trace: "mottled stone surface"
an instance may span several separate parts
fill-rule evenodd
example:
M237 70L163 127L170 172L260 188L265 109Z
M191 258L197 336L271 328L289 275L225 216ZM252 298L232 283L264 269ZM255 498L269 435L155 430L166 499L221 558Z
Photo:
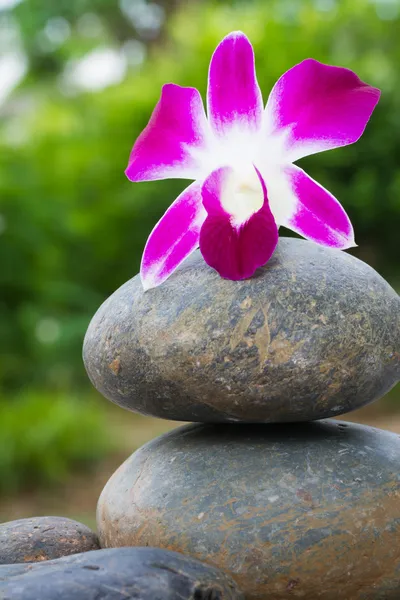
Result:
M139 276L132 279L115 292L100 308L89 326L84 345L84 361L91 381L104 396L127 409L168 419L211 422L277 422L311 420L345 413L381 397L400 379L400 297L370 266L347 254L302 240L281 238L273 258L250 280L236 282L224 280L204 262L199 252L194 253L174 275L158 288L143 292Z
M0 600L122 600L126 599L139 600L245 600L232 579L215 568L176 553L156 548L119 548L121 549L99 550L38 564L0 566Z
M109 480L99 500L97 517L100 541L104 547L148 544L182 552L215 565L234 577L248 600L299 598L310 600L392 600L400 598L400 436L374 428L330 420L312 423L269 425L195 425L181 427L149 443L132 455Z
M7 564L45 561L69 555L98 549L99 545L97 535L84 525L69 518L51 517L43 517L27 518L0 524L0 564Z

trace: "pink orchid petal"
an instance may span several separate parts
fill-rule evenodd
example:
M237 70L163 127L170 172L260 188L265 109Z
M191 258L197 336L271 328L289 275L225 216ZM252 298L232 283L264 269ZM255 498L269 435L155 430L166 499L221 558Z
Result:
M329 149L347 145L356 142L364 131L368 121L380 97L380 91L361 81L355 73L348 69L335 66L329 66L312 59L307 59L287 71L276 83L270 95L266 108L266 117L271 133L284 132L288 161L292 162L305 156Z
M261 92L256 77L253 47L247 37L241 32L232 32L221 41L214 53L211 60L209 72L207 100L209 121L214 132L218 134L225 134L231 129L232 125L239 126L252 131L257 130L261 125L263 114L263 102Z
M257 268L265 264L273 253L278 241L278 231L268 204L267 190L261 176L257 171L262 187L264 195L264 205L243 224L239 226L232 225L231 215L227 213L221 203L221 196L225 178L230 171L230 167L224 167L213 172L205 181L202 188L203 204L208 214L200 232L200 249L207 264L212 267L224 278L234 280L246 279L252 276Z
M141 277L144 289L148 289L159 285L166 280L188 255L198 247L200 229L206 217L206 212L202 204L201 187L201 182L194 182L185 189L170 207L154 228L147 241L142 258L141 269Z
M337 199L296 165L285 168L285 173L290 183L291 189L297 200L297 204L288 219L282 224L308 239L323 245L341 249L346 249L355 245L353 228L349 218Z
M170 84L165 84L162 89L161 97L155 108L148 124L136 141L131 152L128 166L125 172L130 181L145 181L168 178L180 178L197 179L200 172L198 157L199 153L205 146L205 139L208 126L201 97L197 89Z

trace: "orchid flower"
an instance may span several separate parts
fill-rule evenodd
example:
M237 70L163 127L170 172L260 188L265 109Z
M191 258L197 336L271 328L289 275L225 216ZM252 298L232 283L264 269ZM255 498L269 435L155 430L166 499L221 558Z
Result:
M207 98L207 118L198 89L170 84L163 85L161 97L146 127L133 146L126 172L127 178L136 182L170 178L181 178L194 180L177 198L154 228L146 244L141 265L141 277L145 290L160 285L198 245L205 261L223 277L234 280L248 278L272 256L278 240L278 227L282 225L317 243L343 250L355 245L353 229L349 218L336 198L293 163L302 157L355 142L360 138L379 99L380 91L364 83L349 69L323 64L313 59L306 59L283 74L272 89L265 108L256 76L253 47L243 32L231 32L216 48L210 63Z

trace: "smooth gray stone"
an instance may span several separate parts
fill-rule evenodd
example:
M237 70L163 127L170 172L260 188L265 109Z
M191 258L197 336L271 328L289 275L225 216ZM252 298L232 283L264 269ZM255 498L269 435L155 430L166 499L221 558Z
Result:
M93 551L43 563L20 565L0 566L0 600L149 600L244 600L236 585L230 577L213 567L177 553L156 548L122 548L116 549Z
M99 549L98 536L86 526L76 521L67 518L50 516L48 517L38 517L21 519L0 524L0 564L7 564L45 561L73 554Z
M309 600L398 600L400 596L400 436L378 429L331 420L321 422L279 425L192 425L179 428L154 440L137 451L116 471L103 490L98 504L97 521L101 546L108 547L131 545L155 545L178 551L215 565L233 577L241 588L247 600L302 598Z
M210 422L283 422L313 420L345 413L380 398L400 379L400 298L384 279L365 263L344 252L322 247L304 240L281 238L273 258L251 279L237 282L224 280L206 264L197 250L162 286L144 293L138 275L121 287L99 308L88 329L84 344L84 362L91 381L104 396L127 409L167 419Z

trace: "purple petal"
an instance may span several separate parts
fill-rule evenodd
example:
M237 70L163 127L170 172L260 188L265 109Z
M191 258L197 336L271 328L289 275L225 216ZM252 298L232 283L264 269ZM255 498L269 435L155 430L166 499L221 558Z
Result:
M272 90L266 108L266 117L271 133L284 132L286 149L289 154L287 158L292 162L307 155L356 142L362 134L380 96L380 91L362 82L354 72L345 68L326 65L312 59L307 59L283 74Z
M355 246L353 228L348 216L336 198L299 168L293 165L285 169L285 173L288 178L292 192L296 198L297 202L290 217L282 224L308 239L323 245L340 249L344 249Z
M258 172L264 195L264 205L244 223L238 226L232 224L231 214L227 213L221 203L222 190L225 177L229 175L230 167L224 167L213 172L205 181L202 188L203 204L208 214L200 232L200 248L205 261L219 273L224 278L234 280L246 279L252 276L257 268L265 264L273 253L278 241L278 231L268 204L267 191L263 180Z
M208 126L201 97L198 91L194 88L183 87L173 84L165 84L162 89L161 97L155 108L148 124L134 144L130 157L128 166L125 172L128 178L133 181L145 181L168 178L179 178L198 179L200 169L198 155L205 146L205 139Z
M221 41L214 53L210 63L207 98L208 110L208 116L212 129L219 134L224 134L235 124L253 131L258 129L261 125L263 113L263 104L261 92L256 78L253 47L247 37L241 32L232 32Z
M144 250L141 266L141 277L144 289L148 289L159 285L168 278L171 274L191 252L199 246L199 235L200 229L206 217L206 212L202 204L201 187L201 182L194 182L184 190L167 211L155 227L149 237Z

